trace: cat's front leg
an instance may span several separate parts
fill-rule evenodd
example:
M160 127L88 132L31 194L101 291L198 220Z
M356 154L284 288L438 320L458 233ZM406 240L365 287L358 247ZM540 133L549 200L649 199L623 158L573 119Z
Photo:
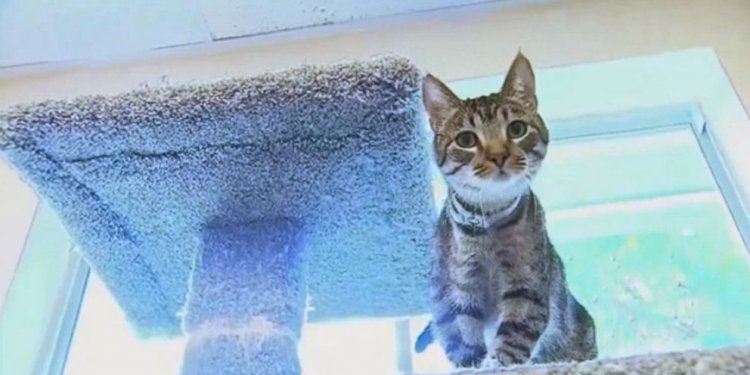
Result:
M434 315L433 325L440 343L449 361L457 367L476 367L480 365L486 356L487 352L483 334L483 314L479 308L470 304L454 304L443 308L438 314Z
M530 288L519 287L504 291L499 301L501 314L489 356L502 366L526 363L529 359L532 351L546 327L549 319L549 299Z

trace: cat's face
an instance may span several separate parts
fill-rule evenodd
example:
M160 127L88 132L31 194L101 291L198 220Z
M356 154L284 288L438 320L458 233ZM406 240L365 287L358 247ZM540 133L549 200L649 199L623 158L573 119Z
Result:
M423 80L423 99L434 135L434 153L437 165L453 189L466 195L480 195L485 199L494 196L513 196L526 187L539 169L547 151L548 132L543 121L537 112L534 75L529 61L520 53L514 61L499 93L461 101L444 83L429 74Z

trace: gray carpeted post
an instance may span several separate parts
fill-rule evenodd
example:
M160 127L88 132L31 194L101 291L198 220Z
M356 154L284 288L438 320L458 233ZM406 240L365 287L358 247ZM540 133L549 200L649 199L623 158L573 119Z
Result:
M190 292L185 310L184 329L189 336L182 372L183 375L295 375L301 373L297 350L304 313L306 294L305 272L301 254L302 240L299 226L292 221L276 220L239 225L210 227L203 230L203 247L196 262L190 284Z

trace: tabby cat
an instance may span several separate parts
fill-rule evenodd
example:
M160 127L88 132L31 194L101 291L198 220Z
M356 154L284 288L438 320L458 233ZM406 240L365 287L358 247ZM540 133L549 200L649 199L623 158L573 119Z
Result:
M448 196L437 225L433 246L431 280L432 320L417 340L416 351L422 352L436 337L451 362L458 367L489 366L587 360L597 356L594 320L567 288L563 265L547 234L543 209L530 187L530 182L540 168L546 154L549 137L548 131L537 110L534 73L529 61L519 52L512 64L500 92L476 98L461 100L437 78L427 74L422 83L423 100L434 135L434 157L448 185Z

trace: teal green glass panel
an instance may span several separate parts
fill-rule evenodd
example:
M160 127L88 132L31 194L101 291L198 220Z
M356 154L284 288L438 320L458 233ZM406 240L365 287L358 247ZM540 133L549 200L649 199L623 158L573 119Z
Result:
M563 171L552 171L551 181L540 181L542 201L558 202L565 208L552 211L548 214L550 234L567 267L568 279L572 290L589 309L596 321L601 355L607 357L691 349L707 349L750 343L750 258L691 129L687 127L681 130L594 140L577 144L575 157L563 157L568 170L582 168L587 172L575 178L562 176ZM578 196L588 199L599 196L608 198L582 205L574 202ZM555 189L557 180L563 186L578 186L575 190Z

